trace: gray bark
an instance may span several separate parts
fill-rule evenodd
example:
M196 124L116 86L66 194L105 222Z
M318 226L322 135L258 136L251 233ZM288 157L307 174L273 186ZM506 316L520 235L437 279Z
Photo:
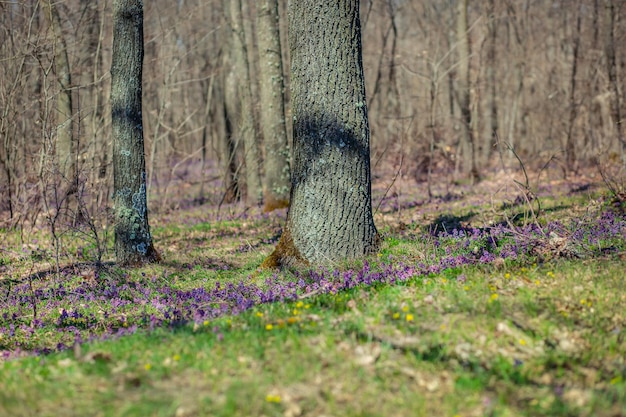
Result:
M142 66L144 53L143 34L143 4L141 0L115 0L113 6L113 43L111 77L111 90L113 145L115 240L115 252L118 264L129 266L139 265L148 262L157 261L159 257L153 245L148 220L145 161L142 115Z
M291 89L294 143L291 200L286 226L277 248L264 264L269 267L299 264L321 264L344 259L356 258L374 252L378 245L378 235L372 218L369 132L363 72L360 21L358 0L344 0L329 2L320 2L313 0L295 0L289 2L289 23L291 70Z
M284 95L284 83L277 0L263 0L258 3L257 36L259 51L260 68L261 126L265 145L264 211L267 212L288 206L290 186L289 150L285 120Z
M240 104L239 118L237 128L239 135L243 140L244 152L246 187L246 205L251 206L259 205L262 198L262 188L260 176L260 168L258 144L254 121L254 110L252 104L251 80L249 66L246 40L243 20L241 0L227 0L229 5L230 25L232 32L233 46L232 50L234 70L236 72L238 96L238 100Z

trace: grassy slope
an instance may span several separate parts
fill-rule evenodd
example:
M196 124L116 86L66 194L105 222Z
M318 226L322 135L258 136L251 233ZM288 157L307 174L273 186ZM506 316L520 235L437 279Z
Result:
M610 244L614 250L568 260L552 256L456 267L394 285L362 286L333 294L316 294L298 301L260 305L240 314L177 327L145 331L112 340L89 343L75 349L38 357L28 357L0 362L0 416L94 416L194 416L215 415L354 416L419 415L457 416L572 415L607 416L626 415L626 377L624 241ZM255 267L271 249L282 220L271 217L205 222L190 214L188 218L162 219L154 233L167 262L135 271L124 279L146 281L143 276L156 276L180 290L212 285L213 280L236 282L252 273L254 282L262 283L268 274L255 272ZM487 209L471 206L448 209L455 216L441 217L442 208L379 212L378 221L387 237L379 259L391 255L408 263L441 256L431 241L422 238L426 230L460 222L487 223L498 219L483 217ZM590 211L587 199L544 199L547 220L577 218ZM33 344L56 340L54 333L43 333ZM87 278L81 273L69 274L68 285ZM112 269L103 278L113 280L122 276ZM523 205L503 216L512 221L515 210L523 215Z

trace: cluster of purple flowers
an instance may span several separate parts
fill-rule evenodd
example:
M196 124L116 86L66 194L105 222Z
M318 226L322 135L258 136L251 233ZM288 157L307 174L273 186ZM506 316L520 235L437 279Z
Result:
M415 234L404 238L425 248L420 258L406 256L401 259L391 255L381 256L374 266L365 261L359 269L344 270L314 269L304 273L274 275L260 284L250 276L236 283L215 282L208 285L204 280L199 280L196 288L181 289L165 277L117 277L113 274L90 280L82 280L70 274L61 278L24 283L3 289L0 300L0 355L6 357L24 354L28 352L41 353L63 349L78 343L130 334L138 330L189 323L205 324L218 317L240 313L260 304L289 301L315 294L329 294L356 287L383 283L391 285L465 265L490 264L497 259L525 261L535 255L535 249L549 241L554 235L567 237L569 244L592 256L599 252L604 253L608 247L622 252L626 245L626 218L607 210L596 217L578 219L565 226L557 221L542 227L536 224L515 228L502 225L480 229L456 229L448 232Z

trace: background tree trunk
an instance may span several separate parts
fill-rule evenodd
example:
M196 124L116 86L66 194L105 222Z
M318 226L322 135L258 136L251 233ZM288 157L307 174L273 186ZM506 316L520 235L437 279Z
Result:
M57 96L56 117L56 144L55 149L59 172L64 180L72 184L75 180L75 150L73 134L73 115L70 64L65 40L62 29L61 20L57 9L55 5L52 1L48 1L48 18L54 33L54 46L55 50L54 59L54 67L59 84L60 90Z
M227 0L229 5L229 21L232 32L233 46L232 52L234 69L236 73L238 97L240 104L239 119L237 129L243 139L246 183L246 205L251 206L259 205L262 199L262 188L261 184L259 154L257 136L254 124L254 112L252 101L251 81L245 33L244 29L241 0Z
M261 124L265 147L265 153L264 168L265 172L264 189L264 212L288 206L290 186L289 149L285 121L284 94L284 81L279 26L278 4L277 0L261 0L257 6L258 19L257 26L257 35L259 51L260 77L260 90L261 104L260 108Z
M497 86L497 79L496 75L497 71L496 59L497 43L497 24L495 12L495 0L489 0L487 7L488 30L487 49L487 66L486 71L487 75L489 108L489 131L487 137L487 145L483 154L485 163L489 164L490 158L499 141L498 136L499 123L498 125Z
M457 4L457 12L456 29L459 59L457 83L457 92L463 128L463 141L467 146L468 153L464 154L466 160L465 167L469 166L469 171L473 180L479 180L479 175L476 160L475 140L473 131L471 106L470 97L470 69L469 65L470 53L468 23L467 10L468 4L468 0L459 0Z
M605 53L607 61L607 69L611 94L612 92L612 113L615 125L618 140L621 144L621 151L622 163L626 168L626 138L624 134L623 122L621 114L621 99L620 88L617 73L617 65L615 43L614 29L616 17L616 12L613 0L605 0Z
M576 157L575 146L574 125L578 114L577 93L577 78L579 55L581 28L581 8L579 6L576 17L576 25L572 47L572 62L570 82L569 101L570 108L565 149L567 170L571 172L575 171Z
M111 77L112 126L114 143L113 156L114 174L115 252L118 264L131 266L158 260L159 256L154 248L148 221L144 144L142 114L142 68L144 52L143 35L143 6L141 0L115 0L113 6L113 43Z
M265 266L326 263L342 259L359 257L377 250L378 235L372 218L369 133L363 70L358 0L344 0L333 2L320 2L313 0L301 0L289 2L289 24L291 67L291 91L294 137L294 159L290 208L282 237L275 251L265 262Z

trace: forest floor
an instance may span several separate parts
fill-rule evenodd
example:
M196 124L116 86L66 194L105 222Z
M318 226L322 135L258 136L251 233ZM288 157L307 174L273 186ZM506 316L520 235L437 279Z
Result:
M46 224L25 233L2 230L0 258L0 416L380 416L626 416L626 230L625 203L609 191L599 175L583 175L564 181L545 173L532 178L527 189L523 178L496 172L477 185L463 184L435 187L429 199L426 185L417 185L409 178L373 182L375 221L384 240L379 253L364 260L309 270L263 271L257 268L277 243L286 211L267 214L233 205L189 204L178 194L168 200L180 203L151 216L153 236L164 261L133 270L122 270L109 261L111 242L101 264L94 263L98 246L84 231L67 228L58 236L62 248L57 259Z

